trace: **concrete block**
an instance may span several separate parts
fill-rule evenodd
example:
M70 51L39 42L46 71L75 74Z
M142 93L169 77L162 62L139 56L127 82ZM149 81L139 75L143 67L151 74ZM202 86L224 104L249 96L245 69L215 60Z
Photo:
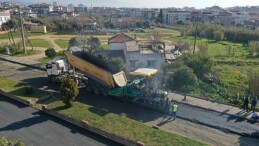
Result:
M43 105L41 106L42 110L47 109L48 109L48 106L47 105Z
M160 127L156 125L153 125L152 128L157 129L161 128Z
M137 146L145 146L145 144L143 142L137 141L136 145L137 143Z

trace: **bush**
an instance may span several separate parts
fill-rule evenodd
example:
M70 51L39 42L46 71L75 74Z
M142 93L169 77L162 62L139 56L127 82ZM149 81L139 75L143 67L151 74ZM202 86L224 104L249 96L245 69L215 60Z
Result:
M57 54L57 53L54 48L47 48L49 49L45 50L45 54L48 58L52 58L56 56Z
M68 76L66 77L65 77L61 84L60 92L63 98L63 102L67 105L65 106L71 107L73 102L74 100L75 102L75 98L79 93L78 86L76 82L71 78Z
M15 142L9 141L5 138L1 138L0 141L0 146L25 146L25 144L19 140Z
M34 91L32 87L28 86L24 88L24 95L31 95L33 92Z

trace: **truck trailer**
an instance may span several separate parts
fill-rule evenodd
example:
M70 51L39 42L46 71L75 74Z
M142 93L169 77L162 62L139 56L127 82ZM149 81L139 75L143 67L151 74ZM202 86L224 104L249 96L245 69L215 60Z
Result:
M139 78L135 78L133 81L129 81L126 76L125 72L111 65L106 62L101 60L97 57L85 52L81 48L73 47L68 50L65 54L65 56L55 58L47 63L46 67L48 79L53 82L61 82L65 76L69 76L75 80L78 83L79 87L85 88L86 92L93 92L96 94L101 94L105 96L111 96L126 100L146 106L151 108L160 110L164 110L161 104L165 105L168 100L166 100L166 93L162 92L152 91L152 87L148 84L151 77L157 73L157 69L139 69L134 72L130 73L133 76L139 76Z

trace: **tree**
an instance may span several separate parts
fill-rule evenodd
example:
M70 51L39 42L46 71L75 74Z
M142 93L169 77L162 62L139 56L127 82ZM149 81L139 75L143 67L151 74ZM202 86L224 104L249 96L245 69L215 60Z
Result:
M159 42L162 38L162 35L160 31L156 30L152 31L151 33L153 37L155 42Z
M163 9L160 9L160 11L156 21L158 23L163 23Z
M248 81L249 91L251 95L255 96L259 96L259 89L258 91L259 87L259 71L255 69L251 69L248 74L248 78L249 76Z
M18 20L15 19L11 19L9 20L5 23L2 24L2 28L5 30L8 30L9 31L8 34L12 39L12 41L14 45L15 46L16 46L15 43L12 31L17 29L17 28L19 24L18 25ZM10 38L9 39L10 41Z
M69 48L73 46L77 46L77 42L76 37L71 37L73 38L69 39L68 45L69 43Z
M185 93L189 90L190 90L194 87L198 85L198 80L192 69L191 69L188 67L179 67L181 68L177 69L169 79L169 86L170 84L172 88L173 87L177 89L181 90Z
M205 56L208 54L208 43L206 42L202 43L200 43L198 44L199 52L200 55Z
M76 82L71 78L68 76L66 76L62 82L61 84L60 93L63 98L63 102L67 105L66 106L70 107L72 106L72 102L75 101L75 97L79 94L78 86Z
M224 33L221 31L215 31L213 36L216 41L222 41L224 38Z
M249 48L248 47L249 55L253 56L252 55L255 53L259 53L259 44L258 43L254 41L250 41L248 44Z
M25 146L25 144L20 140L15 141L17 142L9 141L5 138L0 138L0 146Z
M235 57L236 52L236 48L230 45L226 46L226 53L228 57Z
M48 58L52 58L56 56L57 54L54 48L47 48L49 49L45 50L45 54Z
M151 21L148 20L144 21L143 25L145 29L146 28L150 28L150 22Z
M94 37L91 36L88 40L87 43L90 47L90 52L96 51L96 50L100 49L101 45L101 43L99 39L100 38Z
M196 76L200 79L202 79L204 74L209 73L210 73L213 65L213 61L211 60L209 56L195 55L184 55L182 58L185 64L193 70Z
M126 71L124 70L126 70L123 59L119 57L114 57L116 58L112 58L109 62L110 63L120 70Z

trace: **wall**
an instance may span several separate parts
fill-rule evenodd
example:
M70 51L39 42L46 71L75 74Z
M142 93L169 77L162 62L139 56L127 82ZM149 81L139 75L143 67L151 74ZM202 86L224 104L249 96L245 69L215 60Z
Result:
M137 51L135 52L127 52L126 55L126 65L127 71L132 71L139 68L151 68L160 70L161 69L161 65L163 64L165 59L164 54L160 54L156 53L152 54L141 54ZM136 67L131 67L130 62L130 60L137 60L135 66ZM152 61L150 60L154 61L154 65L150 66L148 66L148 61Z
M36 32L47 33L46 26L31 26L31 32Z

